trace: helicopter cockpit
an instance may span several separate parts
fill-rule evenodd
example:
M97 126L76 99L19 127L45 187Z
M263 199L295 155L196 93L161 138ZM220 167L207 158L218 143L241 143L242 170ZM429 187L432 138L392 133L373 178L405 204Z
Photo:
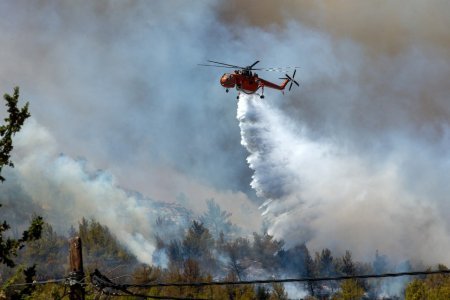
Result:
M220 81L221 85L227 88L233 88L235 85L235 78L233 74L229 74L225 73L221 78Z

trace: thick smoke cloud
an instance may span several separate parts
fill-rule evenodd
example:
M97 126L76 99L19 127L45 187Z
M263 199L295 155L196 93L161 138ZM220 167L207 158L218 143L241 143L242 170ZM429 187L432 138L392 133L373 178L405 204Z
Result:
M25 207L24 212L28 212L37 207L36 213L42 214L49 223L60 233L68 233L70 226L75 226L83 218L94 218L109 228L123 244L127 246L138 259L148 263L152 262L152 256L154 249L155 222L158 217L171 220L182 228L189 225L190 213L179 204L165 205L152 199L147 198L119 187L114 175L104 171L93 169L91 164L84 160L77 160L62 154L58 154L59 144L47 129L37 123L35 119L30 119L15 139L16 151L14 157L16 168L7 172L15 184L7 184L2 190L2 202L6 200L7 206L17 206L10 211L19 210L14 218L8 217L8 221L21 224L17 218L21 212L17 207ZM222 193L210 189L207 194L216 198L223 208L230 211L238 207L239 211L231 217L232 221L242 226L247 230L251 230L257 226L260 221L256 208L243 193L228 194ZM194 202L194 213L200 214L206 205L201 206ZM187 199L185 205L189 205L191 200ZM186 193L192 192L187 188ZM233 199L232 203L227 199ZM26 205L32 205L26 209Z
M0 51L0 90L11 93L13 86L20 85L22 98L29 101L31 113L36 122L26 130L35 132L20 140L21 145L15 148L18 175L10 179L19 181L28 197L46 210L44 214L59 232L66 233L67 226L75 225L82 216L95 218L109 226L120 239L142 260L148 262L151 257L155 216L151 211L152 203L145 203L128 194L126 190L136 190L153 199L172 202L182 193L186 196L184 203L198 215L206 208L205 200L213 198L226 210L233 213L231 220L249 231L260 230L261 220L256 205L249 198L249 171L245 164L245 150L240 147L238 126L234 120L235 101L216 95L224 92L216 86L218 77L217 70L203 70L196 65L208 58L229 57L240 46L228 43L228 34L223 26L217 23L210 4L201 3L129 1L92 1L79 2L43 1L35 2L18 1L0 3L0 38L3 46ZM40 147L35 147L32 137L42 131L53 141L40 142ZM139 241L143 244L145 249L138 249ZM137 221L126 224L128 218Z
M245 165L243 148L239 147L239 133L233 117L234 101L226 101L221 91L216 85L219 75L216 70L204 70L196 65L212 57L230 57L234 46L226 47L227 33L215 20L210 8L212 4L173 2L119 1L87 1L75 3L67 1L44 1L36 2L19 1L2 3L0 9L1 50L0 89L6 92L20 84L24 98L31 101L31 112L45 127L50 128L63 147L60 151L69 155L85 157L101 168L111 170L125 186L147 193L160 193L150 182L159 175L158 169L170 168L226 190L244 190L248 185L248 170ZM171 179L172 186L177 184Z
M419 45L428 47L447 55L450 44L450 38L448 34L450 23L448 16L450 5L447 1L433 0L425 2L417 0L385 1L362 1L354 0L320 1L298 0L279 0L276 4L269 0L258 0L246 1L233 0L222 2L220 9L220 15L223 20L231 24L248 25L267 29L274 27L280 29L288 27L289 21L294 20L310 27L326 33L338 40L347 39L353 40L364 47L370 55L397 55L410 48Z

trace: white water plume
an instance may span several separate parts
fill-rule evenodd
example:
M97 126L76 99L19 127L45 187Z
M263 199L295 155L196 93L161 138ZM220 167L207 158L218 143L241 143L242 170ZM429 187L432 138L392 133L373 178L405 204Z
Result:
M237 117L241 130L242 144L250 152L247 160L250 168L254 170L251 185L260 197L267 199L263 207L265 216L269 224L269 233L285 240L288 246L305 242L314 250L327 247L340 253L349 248L360 259L370 259L377 248L396 260L409 259L420 259L434 263L438 261L445 263L450 263L444 249L450 248L450 235L448 231L448 224L439 210L440 206L439 197L431 199L432 194L426 194L433 187L433 183L422 190L416 183L416 190L410 190L408 177L402 170L402 165L408 160L409 152L402 147L390 153L388 158L374 162L343 147L331 140L323 140L309 137L307 128L302 128L267 101L254 96L241 96L238 104ZM441 194L449 189L434 182L435 194ZM416 147L411 141L409 150L413 153ZM438 169L435 176L440 176Z

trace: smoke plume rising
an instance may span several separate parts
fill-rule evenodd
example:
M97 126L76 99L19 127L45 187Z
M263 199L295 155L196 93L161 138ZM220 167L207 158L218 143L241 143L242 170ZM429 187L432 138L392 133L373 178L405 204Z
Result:
M93 218L107 226L123 245L127 246L134 255L142 262L151 263L154 250L155 224L157 218L170 219L181 228L189 226L190 216L180 204L174 204L168 205L121 188L112 173L92 168L91 162L81 159L74 159L58 152L59 146L56 140L47 129L31 118L16 137L14 154L15 168L8 171L8 177L13 181L13 185L7 184L3 189L3 195L15 195L16 199L7 202L20 202L22 206L31 205L38 208L38 212L60 233L68 233L70 226L74 226L83 218ZM224 194L209 188L203 200L207 197L215 197L216 201L220 202L221 207L230 211L238 207L241 213L232 214L231 221L240 225L246 230L258 226L259 219L255 205L251 203L245 195L237 193ZM193 206L191 201L188 197L183 204L187 207L192 207L193 213L198 215L203 212L207 204ZM191 180L186 183L193 189L200 188L199 184ZM157 232L170 240L170 232ZM14 220L8 215L8 221L13 221L20 224L19 220ZM187 186L185 192L190 195L191 191ZM29 207L23 211L31 211ZM234 202L227 201L230 197Z

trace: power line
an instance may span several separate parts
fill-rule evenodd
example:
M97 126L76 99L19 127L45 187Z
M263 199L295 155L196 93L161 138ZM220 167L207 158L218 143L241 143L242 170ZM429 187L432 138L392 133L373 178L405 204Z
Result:
M149 299L163 299L186 300L210 300L206 298L191 298L171 296L157 296L141 294L130 291L128 289L125 285L112 282L109 278L102 274L96 269L91 275L91 283L99 290L103 293L112 296L128 296L143 297Z
M43 281L35 281L27 283L19 283L7 285L10 286L18 286L35 285L43 284L54 283L59 283L64 282L68 279L64 278L60 278L62 279L54 279Z
M84 279L86 279L86 277L84 277L80 280L75 280L69 278L69 277L65 277L67 278L53 279L41 281L37 281L35 280L31 282L25 283L18 283L7 285L9 287L19 286L38 285L54 283L61 284L59 283L64 283L64 285L78 284L82 285L86 285L86 282L85 284Z
M233 285L249 285L256 284L279 283L302 282L336 281L339 281L351 279L359 279L382 278L394 277L409 276L431 275L436 274L450 274L450 270L438 270L436 271L425 271L407 272L360 275L349 275L326 277L308 277L298 278L276 279L255 280L241 281L222 281L200 282L194 282L186 283L182 282L174 283L165 283L143 284L117 284L115 285L125 289L134 287L139 288L166 287L195 287L210 286ZM97 275L91 274L91 277Z
M109 295L114 296L129 296L140 297L150 299L156 299L175 300L211 300L208 298L188 298L184 297L168 296L158 296L135 293L130 291L125 292L124 290L124 294L114 293L109 294ZM104 293L107 294L108 294L108 292Z

